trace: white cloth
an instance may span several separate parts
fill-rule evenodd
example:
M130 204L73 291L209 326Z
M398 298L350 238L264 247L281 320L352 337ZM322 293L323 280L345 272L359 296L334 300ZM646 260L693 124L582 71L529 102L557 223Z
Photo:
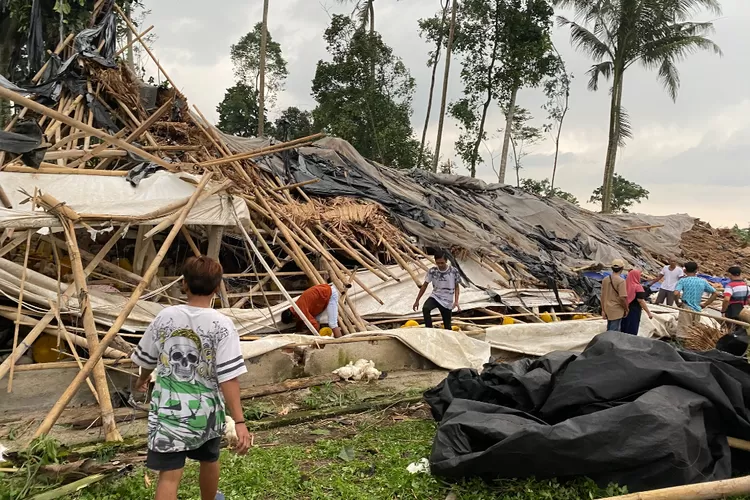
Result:
M442 307L452 310L454 305L455 289L459 282L460 277L456 268L450 266L445 271L441 271L438 267L432 267L428 272L425 278L425 284L431 283L434 288L430 297L435 299Z
M338 290L334 285L330 285L332 290L331 298L330 298L326 309L328 322L330 328L334 329L339 327L338 322L338 304L340 296L340 292Z
M220 384L235 378L246 372L238 335L231 320L213 309L180 305L167 308L160 312L147 329L131 357L135 364L146 369L155 370L156 378L148 421L148 446L150 450L163 453L198 449L207 441L223 435L225 418L224 402L220 390Z
M680 278L682 278L685 274L683 268L677 265L674 270L670 270L669 266L666 266L662 269L661 274L663 277L663 281L661 287L661 289L668 291L675 291L675 288Z

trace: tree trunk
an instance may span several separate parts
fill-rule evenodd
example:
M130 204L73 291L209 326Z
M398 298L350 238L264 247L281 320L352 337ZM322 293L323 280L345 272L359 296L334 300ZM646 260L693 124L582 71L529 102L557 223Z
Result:
M368 4L369 30L371 40L375 33L374 5L374 0L368 0ZM370 69L371 76L373 83L375 80L375 53L371 54Z
M264 0L263 17L261 38L260 55L259 100L258 133L258 137L264 137L265 102L265 84L266 62L267 35L268 29L268 20L269 0Z
M619 126L621 104L622 92L622 69L615 68L613 83L611 102L609 134L607 153L602 188L602 213L611 213L612 209L612 186L618 146Z
M474 147L471 158L470 175L472 178L476 177L476 165L479 154L479 149L483 136L487 113L492 100L492 88L488 86L487 93L487 98L484 103L482 115L476 141ZM494 68L494 63L490 69L490 76Z
M133 34L132 30L128 29L126 31L126 40L128 45L127 54L127 63L132 71L135 71L134 59L133 38ZM126 16L132 21L131 17L132 9L132 3L127 3L125 10Z
M445 6L443 7L441 29L436 45L436 50L432 68L431 80L426 114L421 141L417 165L417 169L421 166L424 153L426 139L426 135L430 117L434 94L434 90L438 65L443 41L443 29L447 18L448 0L446 0Z
M556 171L558 163L560 141L561 133L566 115L568 111L569 107L569 90L566 90L565 101L564 107L559 120L558 128L555 140L555 152L553 166L553 170L551 178L550 189L550 194L554 193L554 189L556 176Z
M433 160L432 171L437 173L437 167L439 162L442 137L447 101L447 95L450 71L451 55L453 45L458 4L458 0L453 0L448 42L446 47L445 66L441 103L441 109L439 117L438 129L434 156Z
M518 90L518 86L514 86L511 91L510 101L506 115L506 124L504 134L503 144L501 156L501 162L498 177L498 182L504 184L507 167L507 161L511 136L513 120L515 112L516 102Z

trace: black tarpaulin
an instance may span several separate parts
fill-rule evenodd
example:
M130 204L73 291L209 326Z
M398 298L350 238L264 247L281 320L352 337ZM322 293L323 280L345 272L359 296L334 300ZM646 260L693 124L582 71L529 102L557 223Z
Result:
M33 121L24 121L16 124L10 132L0 131L0 150L14 154L20 155L26 165L38 168L43 160L47 147L40 147L42 143L43 132L37 123Z
M699 354L676 349L664 342L609 331L596 337L580 355L553 353L538 359L487 365L481 375L472 370L455 370L440 385L424 394L439 425L432 449L431 464L433 474L456 480L474 476L489 479L524 477L590 477L602 485L614 482L636 491L728 478L743 463L733 462L726 436L750 439L750 367L745 359L717 351Z

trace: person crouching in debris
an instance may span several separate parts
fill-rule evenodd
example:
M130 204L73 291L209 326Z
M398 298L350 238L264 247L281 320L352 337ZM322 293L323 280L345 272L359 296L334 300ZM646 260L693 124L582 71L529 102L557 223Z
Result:
M651 320L653 316L646 301L648 295L641 283L642 272L636 268L628 272L626 279L626 288L628 308L628 313L623 319L621 325L621 332L638 336L641 314L643 310Z
M220 443L225 430L226 408L234 421L237 438L235 452L245 455L250 445L250 436L244 422L238 377L247 371L240 348L239 336L231 320L212 308L213 297L218 291L224 271L218 262L208 257L192 257L186 261L183 271L183 286L188 298L187 304L168 307L159 313L149 326L132 355L133 362L142 368L135 389L146 392L152 372L156 372L155 385L151 395L151 409L148 419L148 450L146 467L160 472L155 496L155 500L176 500L186 458L200 461L200 487L202 500L211 500L224 497L218 492Z
M722 305L722 312L726 318L738 320L744 307L747 303L750 296L750 290L746 282L742 277L742 269L738 266L732 266L727 270L730 277L730 282L724 288L724 297Z
M315 329L319 331L320 327L317 317L325 311L327 312L328 322L329 326L332 330L335 338L339 338L343 335L338 324L338 305L340 293L334 284L321 284L309 288L303 292L296 302L297 306ZM298 332L303 332L308 330L305 324L297 315L293 308L283 311L281 318L284 323L291 323L296 321L296 327Z
M694 262L687 262L684 267L686 276L680 279L676 287L675 293L675 297L682 302L682 309L679 313L678 320L678 335L683 336L688 335L687 329L692 326L700 322L700 316L689 312L687 310L701 312L703 308L707 307L717 299L718 293L706 280L697 276L698 264ZM704 293L710 294L709 298L703 303L702 300Z
M438 309L443 319L443 329L452 330L452 310L456 309L460 313L459 299L460 291L460 278L458 270L454 267L448 265L447 257L444 252L436 252L434 258L436 265L429 270L421 287L413 307L414 312L419 309L419 303L429 284L433 286L432 294L425 302L422 308L426 328L432 328L432 319L431 314L434 309Z
M627 316L629 312L628 296L626 283L620 274L623 270L625 266L625 262L620 259L616 259L611 263L612 274L604 278L602 282L601 294L602 314L603 318L607 321L607 331L622 331L622 324L623 318Z

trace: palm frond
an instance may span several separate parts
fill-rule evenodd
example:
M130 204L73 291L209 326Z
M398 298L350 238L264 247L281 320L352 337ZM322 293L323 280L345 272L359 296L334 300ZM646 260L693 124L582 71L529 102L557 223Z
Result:
M658 70L658 77L674 102L676 100L677 94L680 84L680 80L679 73L673 61L669 58L665 58Z
M681 21L689 19L700 11L705 10L714 15L721 15L722 9L719 0L663 0L665 4L665 10L671 12L674 20Z
M621 106L617 113L617 127L616 134L619 147L624 147L625 145L626 139L633 139L633 133L631 123L626 109Z
M591 76L588 85L588 89L591 91L598 91L599 77L600 75L609 80L612 74L613 68L614 67L612 61L606 61L593 65L587 73Z
M577 49L592 57L593 59L601 61L607 57L613 59L613 54L608 45L602 41L593 33L583 26L562 16L558 16L558 24L561 26L566 26L570 27L571 33L571 44Z

